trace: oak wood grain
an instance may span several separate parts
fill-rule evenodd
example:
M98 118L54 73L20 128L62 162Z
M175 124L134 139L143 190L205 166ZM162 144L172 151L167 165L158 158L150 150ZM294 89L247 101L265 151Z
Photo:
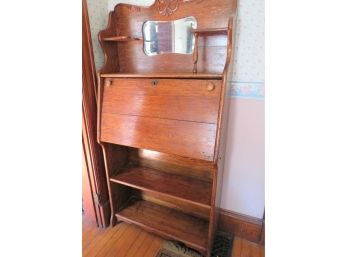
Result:
M116 41L114 42L123 41L140 41L144 40L141 38L135 38L127 36L116 36L112 37L106 37L101 40L106 41Z
M153 203L159 205L173 209L195 217L209 221L209 216L211 207L206 206L202 205L191 204L191 203L186 201L178 200L175 198L161 194L153 193L155 192L145 191L141 191L140 194L139 198Z
M130 155L130 161L135 165L142 166L174 174L191 177L196 179L205 181L210 182L212 181L212 173L214 164L208 161L202 160L170 154L165 153L146 149L142 149L132 148L129 153Z
M106 78L166 78L185 79L183 78L192 79L222 79L223 75L221 74L198 73L195 74L185 72L187 73L110 73L100 74L101 77Z
M108 86L105 87L102 108L102 115L105 113L111 113L149 117L173 119L209 123L217 123L217 119L220 101L221 81L215 80L192 80L162 79L157 80L151 79L114 79L106 80Z
M214 157L215 138L216 130L216 125L212 124L173 120L145 117L114 114L104 113L101 122L101 141L110 143L152 150L200 159L212 161Z
M184 214L180 212L145 201L139 201L131 205L115 215L119 218L118 219L136 224L151 232L155 233L166 238L182 241L189 246L200 251L205 252L206 250L208 235L208 225L206 221Z
M210 183L188 177L171 174L143 167L134 167L123 171L119 174L110 178L111 181L146 191L154 192L175 198L179 200L188 202L210 208L212 184Z
M110 184L114 199L112 203L116 212L130 210L136 211L128 200L132 195L144 199L147 205L156 206L156 208L144 208L153 211L153 220L159 219L166 210L190 217L203 217L207 237L200 247L206 257L210 257L211 247L218 219L217 208L220 203L220 196L223 168L224 125L228 106L225 101L227 93L227 73L230 62L232 45L232 32L231 19L235 13L237 0L221 0L184 0L172 1L178 7L171 11L161 9L161 1L157 0L151 7L142 7L119 3L110 14L107 28L99 33L99 39L105 55L105 64L99 72L98 81L99 85L98 102L98 141L116 148L123 144L125 157L122 162L109 165L108 174L117 175L122 167L135 164L172 174L189 177L212 184L211 200L209 208L192 204L174 197L178 193L166 194L141 189L128 190L129 186L117 183ZM142 37L142 25L146 20L169 21L193 15L198 23L196 34L198 39L195 49L195 58L190 54L168 54L148 56L144 53L142 41L133 39ZM154 80L162 81L172 79L176 81L166 94L152 94L164 90L154 83L158 90L135 87L127 92L125 86L119 91L117 79L136 79L132 86ZM201 79L201 84L210 80L218 81L218 85L206 85L204 95L198 87L190 90L176 90L178 85ZM144 225L135 220L126 219L168 238L167 232L171 225L148 224ZM113 154L105 153L105 160L112 164ZM177 240L187 243L184 233L177 235ZM192 231L195 224L191 222L184 228ZM200 240L198 235L192 235L191 241ZM149 157L145 154L149 149L154 155ZM217 96L210 98L216 92ZM196 74L192 73L193 67ZM189 93L194 95L184 95Z

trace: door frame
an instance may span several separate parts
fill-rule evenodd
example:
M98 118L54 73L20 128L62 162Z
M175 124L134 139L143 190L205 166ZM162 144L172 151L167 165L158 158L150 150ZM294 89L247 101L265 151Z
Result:
M105 170L101 146L97 143L97 85L96 74L90 28L89 19L86 0L82 0L82 115L82 121L83 125L82 134L82 139L84 155L84 160L86 164L86 170L88 177L89 185L82 185L89 188L88 192L92 195L94 210L84 210L95 213L97 226L102 227L106 227L109 225L111 212L110 207Z

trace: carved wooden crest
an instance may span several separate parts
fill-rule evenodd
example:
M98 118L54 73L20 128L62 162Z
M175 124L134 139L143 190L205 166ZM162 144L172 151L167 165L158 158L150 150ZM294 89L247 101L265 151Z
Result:
M180 0L158 0L157 3L159 13L162 15L168 16L172 14L178 9Z

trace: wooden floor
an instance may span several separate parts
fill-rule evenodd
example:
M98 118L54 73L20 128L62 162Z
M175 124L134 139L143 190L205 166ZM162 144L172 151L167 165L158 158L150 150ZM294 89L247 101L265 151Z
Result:
M87 222L83 222L83 228L82 249L84 257L155 257L164 240L152 234L146 232L136 226L125 223L121 223L112 228L110 227L106 229L99 229ZM239 238L234 238L234 243L231 257L264 257L264 247Z

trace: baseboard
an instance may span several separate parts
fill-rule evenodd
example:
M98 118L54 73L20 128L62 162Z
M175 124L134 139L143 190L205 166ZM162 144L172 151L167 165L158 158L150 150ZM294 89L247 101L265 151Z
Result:
M245 215L237 213L223 209L219 209L219 218L218 229L232 234L236 236L240 237L252 242L259 243L262 238L262 234L263 220Z

